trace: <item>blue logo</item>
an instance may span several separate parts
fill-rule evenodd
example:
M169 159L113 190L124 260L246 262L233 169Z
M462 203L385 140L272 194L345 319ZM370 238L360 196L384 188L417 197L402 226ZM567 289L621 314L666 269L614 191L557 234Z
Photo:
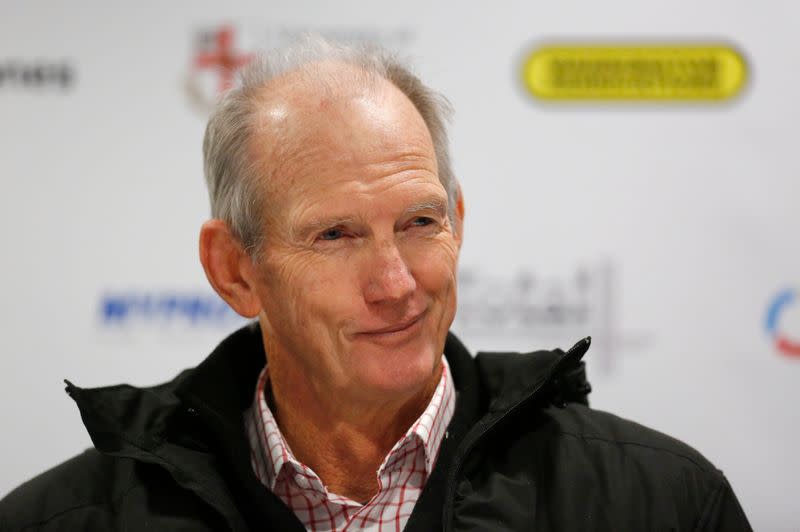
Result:
M107 293L100 298L100 317L103 324L110 327L123 326L136 324L157 325L212 326L226 326L245 321L226 302L213 293L201 292L143 292L134 291L130 292Z

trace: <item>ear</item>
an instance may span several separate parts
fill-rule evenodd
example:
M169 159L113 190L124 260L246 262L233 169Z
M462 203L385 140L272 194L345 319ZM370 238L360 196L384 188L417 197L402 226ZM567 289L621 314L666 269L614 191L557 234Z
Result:
M455 216L455 235L458 242L459 249L463 241L464 219L465 213L464 198L461 186L459 183L457 190Z
M204 223L200 230L199 249L200 259L207 278L214 290L239 314L250 319L257 316L261 308L255 284L255 271L251 258L244 250L238 239L234 236L225 222L219 219L213 219Z

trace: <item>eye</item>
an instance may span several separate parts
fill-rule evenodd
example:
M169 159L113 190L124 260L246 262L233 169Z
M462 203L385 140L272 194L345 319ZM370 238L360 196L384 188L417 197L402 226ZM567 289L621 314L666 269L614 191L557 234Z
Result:
M326 230L321 233L318 238L321 240L329 241L338 240L344 236L344 231L339 228L332 228Z
M418 217L413 219L411 225L414 226L427 226L432 224L436 222L432 218L426 217Z

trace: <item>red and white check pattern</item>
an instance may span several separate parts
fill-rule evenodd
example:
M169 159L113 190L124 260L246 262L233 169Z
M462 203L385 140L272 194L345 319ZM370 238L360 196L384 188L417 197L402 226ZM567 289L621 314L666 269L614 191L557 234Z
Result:
M453 415L455 404L455 390L446 360L443 356L442 377L427 408L389 452L377 472L379 491L371 500L363 504L329 492L315 472L295 459L266 402L264 390L268 382L268 372L266 366L258 378L254 403L244 414L244 421L250 444L252 466L260 481L282 499L309 531L333 531L364 530L381 532L402 530L409 518L435 462L441 442Z

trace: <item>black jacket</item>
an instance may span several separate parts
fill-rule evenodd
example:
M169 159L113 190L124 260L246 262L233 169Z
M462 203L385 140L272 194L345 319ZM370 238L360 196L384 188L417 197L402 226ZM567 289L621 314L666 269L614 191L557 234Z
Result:
M588 387L580 360L590 345L587 338L565 353L559 350L525 354L481 353L474 359L452 334L445 350L458 393L455 413L435 466L405 530L532 530L650 531L673 530L751 530L725 476L693 449L670 437L587 406ZM0 500L0 531L35 530L147 530L160 531L183 530L285 531L304 530L291 511L258 481L251 468L241 412L250 405L257 376L265 360L260 331L253 324L228 337L204 362L165 384L145 389L125 385L85 390L68 383L67 390L77 404L95 447L26 483Z

